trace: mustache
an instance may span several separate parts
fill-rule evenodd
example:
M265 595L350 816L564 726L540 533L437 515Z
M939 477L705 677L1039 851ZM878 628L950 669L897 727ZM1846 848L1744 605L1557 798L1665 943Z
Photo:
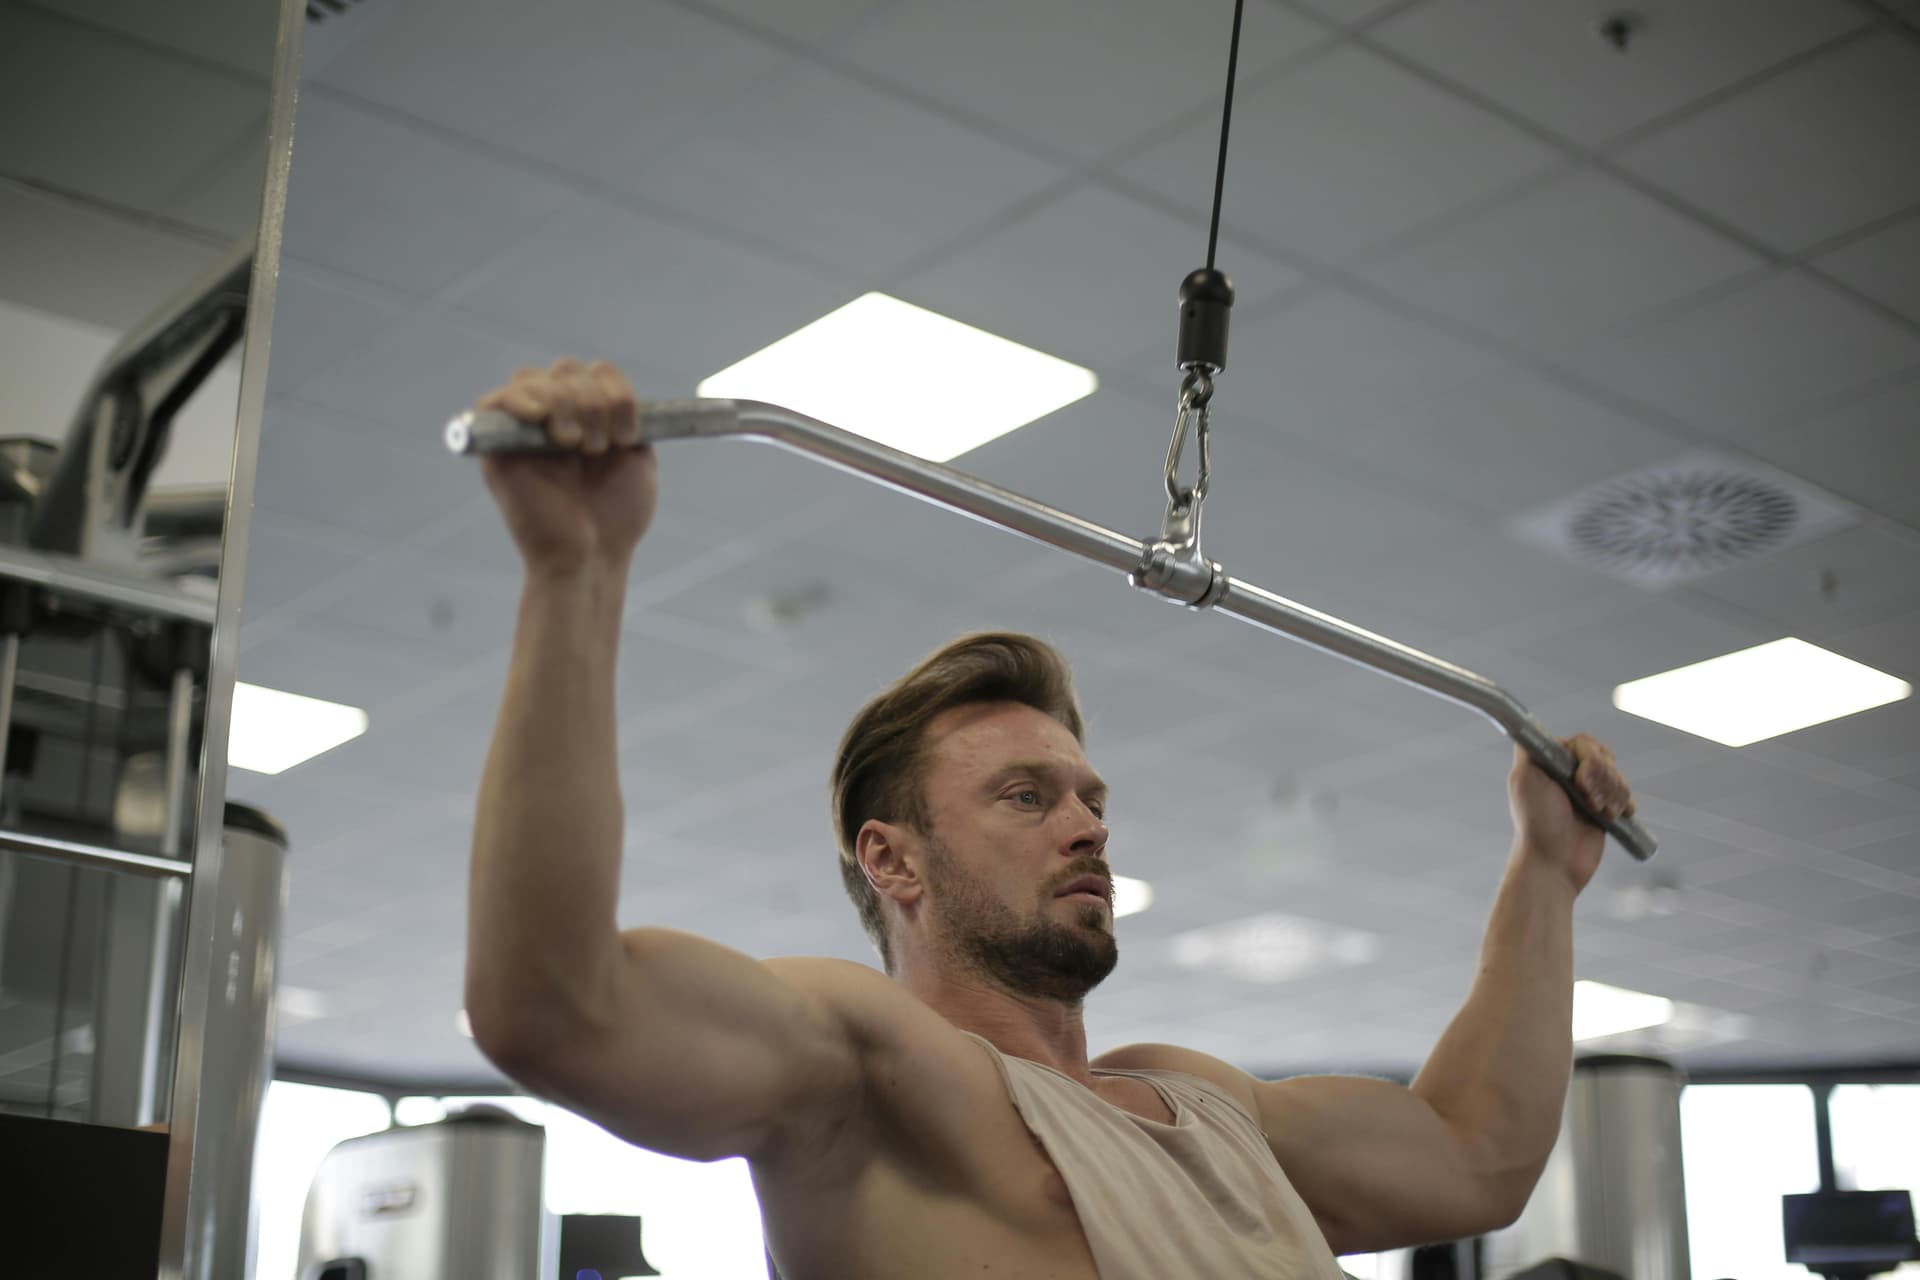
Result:
M1060 890L1075 880L1088 876L1098 877L1106 884L1106 897L1111 902L1113 895L1113 874L1103 859L1091 857L1084 857L1074 861L1049 887L1049 896L1057 895Z

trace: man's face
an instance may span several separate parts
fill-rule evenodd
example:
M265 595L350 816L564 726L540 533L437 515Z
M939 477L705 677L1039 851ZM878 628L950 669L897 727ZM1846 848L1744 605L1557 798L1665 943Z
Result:
M950 959L1016 994L1077 1003L1113 969L1117 959L1106 848L1106 790L1069 730L1043 712L1020 704L1000 703L954 709L935 720L927 735L926 803L932 826L927 835L928 918L936 943Z

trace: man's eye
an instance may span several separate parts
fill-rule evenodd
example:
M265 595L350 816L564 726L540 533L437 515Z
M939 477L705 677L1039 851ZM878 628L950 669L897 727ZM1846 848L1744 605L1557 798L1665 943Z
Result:
M1023 804L1032 804L1036 805L1040 803L1040 793L1034 789L1024 789L1013 796L1017 801Z

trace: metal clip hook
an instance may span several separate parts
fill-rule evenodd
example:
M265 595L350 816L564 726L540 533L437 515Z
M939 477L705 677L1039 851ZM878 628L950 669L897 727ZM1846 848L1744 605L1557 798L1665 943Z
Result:
M1131 577L1134 585L1157 592L1195 608L1208 608L1224 595L1227 579L1220 566L1206 559L1200 549L1201 515L1211 476L1210 435L1210 402L1213 391L1212 377L1204 368L1190 368L1183 382L1178 412L1163 474L1169 501L1160 538L1146 547L1140 566ZM1198 464L1195 483L1190 487L1181 484L1178 475L1190 422L1196 418Z

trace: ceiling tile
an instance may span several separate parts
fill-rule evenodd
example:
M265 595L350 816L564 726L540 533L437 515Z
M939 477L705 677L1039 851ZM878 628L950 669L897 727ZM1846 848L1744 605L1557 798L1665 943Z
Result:
M308 591L359 564L379 549L378 541L354 531L316 525L255 510L250 518L247 546L246 582L243 599L243 629Z
M1164 185L1127 174L1091 185L825 69L870 21L876 40L946 16L849 0L726 0L526 13L423 1L361 10L338 43L343 77L390 64L391 84L318 90L431 139L509 167L518 183L616 194L570 199L551 228L477 246L475 268L429 309L393 286L378 235L336 269L286 258L263 457L255 594L242 633L242 676L369 706L372 732L277 779L236 776L235 790L295 822L302 861L285 961L347 1012L295 1026L281 1054L372 1072L489 1073L447 1014L458 998L465 844L513 624L518 557L472 470L436 452L439 421L513 368L565 352L622 358L645 395L666 395L880 285L1097 368L1098 394L958 459L961 469L1137 537L1158 528L1173 392L1171 295L1199 243L1214 150L1215 48L1176 94L1129 76L1130 41L1076 43L1073 102L971 101L946 44L908 96L945 95L989 132L1048 130L1055 149L1172 125L1163 97L1192 105ZM1231 367L1220 383L1207 549L1236 576L1500 679L1554 729L1588 728L1622 750L1664 851L1651 865L1609 856L1584 908L1585 970L1756 1019L1744 1041L1676 1050L1687 1063L1878 1054L1905 1016L1838 1008L1828 988L1899 1000L1889 968L1916 964L1920 702L1911 700L1736 752L1611 709L1612 683L1794 631L1902 674L1920 647L1901 530L1884 520L1689 589L1653 595L1577 572L1506 539L1506 515L1665 457L1736 420L1742 448L1901 519L1915 355L1891 325L1821 283L1892 287L1904 243L1890 218L1800 276L1735 290L1739 256L1391 62L1350 47L1323 63L1247 73L1227 186L1227 266L1241 289ZM1509 745L1459 707L1252 627L1153 601L1112 573L772 448L684 441L662 447L663 509L633 568L618 694L627 821L622 921L681 926L752 950L873 959L838 886L823 790L834 742L861 701L960 631L1004 625L1056 639L1082 676L1096 764L1116 785L1116 857L1161 894L1131 928L1127 969L1093 1001L1093 1025L1245 1056L1412 1070L1466 987L1511 826L1500 797ZM1378 962L1291 989L1207 990L1163 955L1171 933L1248 914L1250 902L1385 933ZM1636 97L1549 95L1582 121L1656 111L1824 22L1811 4L1774 24L1592 70L1642 76ZM392 166L345 171L329 207L422 207L433 180ZM473 70L568 60L652 76L505 91ZM1393 241L1401 254L1349 291L1296 283L1281 261L1345 260ZM1255 995L1319 1030L1298 1044L1233 1030L1231 1005ZM1488 354L1551 338L1591 361L1566 374ZM749 606L825 581L832 594L783 623ZM1358 22L1396 12L1367 0L1279 6ZM1479 90L1498 98L1536 73L1488 57ZM685 184L649 164L582 161L643 153L682 148ZM1648 37L1703 20L1659 0ZM1022 13L982 28L1045 31L1050 15ZM1110 112L1099 95L1131 82L1142 94Z
M601 352L546 336L525 337L496 331L490 323L428 309L407 317L382 334L379 343L355 352L301 386L295 399L335 411L358 433L384 437L404 447L434 447L447 421L483 394L507 382L519 366L547 367L563 355L592 361ZM622 370L638 388L663 386L665 379L628 356Z
M1645 195L1599 173L1582 171L1561 176L1391 255L1363 272L1367 279L1415 303L1521 347L1562 349L1763 265L1760 258L1671 211Z
M1600 24L1615 10L1604 3L1542 5L1520 0L1428 0L1378 25L1371 33L1379 42L1575 142L1595 143L1663 117L1795 55L1869 23L1869 14L1838 0L1664 0L1634 9L1642 24L1623 52L1600 34Z
M815 67L796 64L726 109L710 113L683 130L681 139L629 178L615 175L613 183L701 222L758 239L868 280L897 267L1004 213L1064 175L1051 165L895 97Z
M331 864L326 851L330 845L415 799L402 789L381 777L338 768L338 759L323 755L275 776L236 770L229 773L230 798L261 808L285 826L290 838L290 875L297 894L302 885L318 882L314 892L330 898L351 898L337 905L355 910L365 905L364 885L356 890L325 875ZM342 796L350 787L353 803L342 805Z
M1234 334L1233 361L1221 381L1216 420L1232 413L1246 435L1282 449L1294 437L1339 452L1348 451L1348 433L1360 432L1353 454L1366 454L1374 447L1364 433L1382 430L1381 420L1405 422L1417 416L1420 406L1505 366L1498 358L1434 327L1403 317L1354 294L1330 290L1315 293L1276 312L1240 317Z
M1222 219L1224 228L1328 262L1349 259L1556 166L1557 155L1518 129L1363 50L1346 48L1238 92ZM1117 173L1197 211L1206 208L1217 152L1217 121L1202 121L1119 166Z
M349 356L370 349L408 313L403 299L370 290L317 266L300 263L290 255L282 259L276 291L268 373L269 396L290 394Z
M1818 270L1920 323L1920 213L1897 221L1880 230L1812 260Z
M1912 683L1920 684L1920 663L1916 663L1915 655L1920 654L1920 609L1895 618L1861 627L1836 638L1836 646L1858 661L1895 673Z
M538 228L568 200L569 193L551 183L530 182L517 169L316 92L304 95L290 181L285 228L286 253L409 295L425 297L444 289L516 240Z
M673 380L672 386L646 393L659 399L691 393L696 382L849 301L856 292L848 287L598 200L579 198L535 235L498 258L483 275L467 281L454 298L454 306L515 333L526 331L622 359L628 354Z
M1156 351L1151 370L1166 373L1169 391L1178 384L1172 361L1178 332L1178 287L1187 274L1203 263L1206 234L1202 209L1186 222L1101 187L1078 187L889 289L905 299L976 326L1101 371L1140 363L1141 352ZM1228 241L1218 259L1231 264L1238 310L1244 315L1300 279L1282 264Z
M1426 0L1289 0L1295 7L1307 10L1345 26L1355 26L1375 20L1390 10L1409 8Z
M505 654L514 636L516 594L512 576L464 570L444 563L439 557L385 557L376 560L351 588L325 605L325 615L330 622L357 626L372 636L389 637L419 648L443 653L449 661L461 663L490 654Z
M1911 787L1920 784L1920 779L1909 775L1903 779L1899 763L1903 755L1920 737L1920 702L1910 698L1898 703L1800 730L1785 740L1798 750ZM1920 665L1909 660L1895 673L1910 684L1920 685ZM1843 642L1833 646L1859 661L1861 654L1846 652L1852 647ZM1920 651L1910 647L1908 654Z
M1824 835L1866 822L1900 818L1920 813L1920 804L1911 799L1879 797L1864 791L1839 788L1809 781L1788 785L1778 785L1732 798L1726 806L1729 815L1787 838L1817 843Z
M636 0L611 6L594 0L552 0L536 8L511 3L416 0L385 9L378 27L334 56L316 73L321 88L391 108L496 148L504 148L597 184L640 182L633 170L655 152L787 61L777 48L734 27L663 0Z
M1584 681L1614 685L1778 638L1765 628L1735 623L1676 599L1653 600L1634 608L1623 609L1594 623L1513 644L1520 655Z
M255 497L258 511L391 540L411 536L482 492L473 468L450 457L430 435L413 445L368 437L331 412L281 399L262 419Z
M1731 97L1623 149L1617 157L1625 167L1778 250L1794 253L1920 203L1920 168L1911 163L1912 137L1903 122L1920 116L1920 45L1886 31L1849 43Z
M425 654L401 652L390 640L369 635L358 627L322 618L309 618L296 630L285 631L244 650L237 664L241 679L278 689L365 708L410 692L439 673L443 665ZM353 742L337 749L342 763L351 764L357 747Z
M1694 580L1685 589L1731 604L1752 616L1773 620L1784 634L1799 634L1813 642L1920 609L1920 540L1875 526L1850 529Z
M1839 403L1820 406L1788 423L1753 433L1743 443L1757 456L1861 506L1880 513L1911 528L1920 528L1920 496L1909 478L1920 473L1920 371Z
M1483 530L1441 541L1407 544L1397 564L1383 565L1378 576L1370 576L1365 589L1398 611L1433 628L1446 628L1463 636L1503 628L1582 601L1611 600L1622 610L1636 607L1646 599L1639 590L1607 581L1584 567L1563 563L1494 530Z
M727 13L749 26L807 42L830 42L849 29L897 6L900 0L703 0L706 8Z
M752 674L755 669L736 656L667 639L656 630L636 635L623 631L622 645L631 658L624 664L616 685L616 714L622 730L623 757L657 751L662 741L670 745L680 739L682 715L667 723L666 712L671 708L686 708L714 702L735 683ZM743 771L769 768L785 759L792 743L770 733L758 735L736 735L736 761Z
M1920 364L1920 333L1903 328L1796 273L1783 273L1660 318L1624 335L1561 357L1568 366L1627 397L1662 409L1729 442L1744 443L1826 401L1836 400L1876 380Z
M910 0L861 25L836 51L877 77L905 85L968 118L982 120L1084 163L1195 109L1217 110L1232 22L1232 8L1219 5L1203 15L1190 8L1137 0L1098 5L1026 4L1016 0L987 0L963 6L935 0ZM1245 8L1238 73L1245 83L1327 38L1320 25L1268 2Z
M1363 463L1371 472L1430 502L1445 501L1488 522L1503 525L1513 516L1582 489L1600 479L1671 458L1684 450L1685 443L1660 427L1518 367L1497 366L1484 373L1422 397L1399 412L1342 420L1340 431L1328 433L1323 444Z

